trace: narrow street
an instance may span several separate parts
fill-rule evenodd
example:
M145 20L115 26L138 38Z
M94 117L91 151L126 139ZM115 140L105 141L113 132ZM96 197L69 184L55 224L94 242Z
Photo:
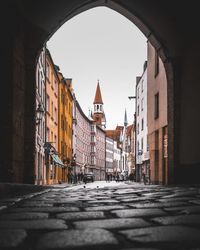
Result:
M108 182L103 181L72 186L66 186L65 184L57 185L50 189L24 196L23 200L19 198L0 199L0 249L28 249L30 250L39 249L119 249L123 250L127 249L194 249L200 249L200 187L161 186L137 184L133 182L124 183Z

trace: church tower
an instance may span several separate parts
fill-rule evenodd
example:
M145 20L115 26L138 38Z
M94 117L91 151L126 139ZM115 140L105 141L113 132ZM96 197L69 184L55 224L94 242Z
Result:
M128 124L127 115L126 109L125 109L124 122L124 127L126 128Z
M106 127L106 120L103 108L103 103L101 93L99 82L98 80L96 91L94 102L93 101L94 109L93 115L92 117L95 123L101 127L104 128Z

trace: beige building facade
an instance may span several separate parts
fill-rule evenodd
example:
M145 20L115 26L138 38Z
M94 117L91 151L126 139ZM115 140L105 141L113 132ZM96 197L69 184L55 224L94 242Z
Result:
M147 44L148 48L147 55L148 62L147 69L147 83L148 87L147 96L147 105L148 109L147 113L148 135L148 140L150 159L150 174L151 182L157 184L168 184L168 128L167 105L167 82L165 70L164 66L156 51L149 41Z

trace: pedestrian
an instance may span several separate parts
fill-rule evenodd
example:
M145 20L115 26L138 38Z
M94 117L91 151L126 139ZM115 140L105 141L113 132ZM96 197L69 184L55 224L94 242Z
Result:
M78 183L80 183L81 179L81 175L79 171L78 173Z
M83 181L86 185L87 183L87 178L85 174L83 177Z
M142 169L142 176L144 184L146 185L146 175L144 169Z
M119 174L117 172L116 178L116 182L119 182Z

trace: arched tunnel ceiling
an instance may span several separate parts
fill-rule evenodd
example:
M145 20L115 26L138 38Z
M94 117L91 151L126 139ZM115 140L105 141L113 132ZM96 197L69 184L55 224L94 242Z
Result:
M149 29L161 43L165 48L169 48L175 44L176 49L170 49L171 54L176 50L176 52L183 47L183 39L187 40L188 37L184 35L186 31L193 36L199 37L200 32L198 26L198 14L197 1L192 1L192 4L185 1L177 1L139 0L129 1L131 0L115 0L111 1L107 0L87 1L83 0L58 0L60 1L52 0L45 0L41 1L37 0L17 0L13 1L9 1L11 5L20 10L25 18L45 32L48 38L67 20L79 13L90 8L98 6L107 6L115 9L119 7L119 13L121 9L130 11L126 13L122 11L124 15L131 19L130 13L134 14L148 29L142 26L142 30L148 38L149 34ZM138 24L136 19L135 22Z

